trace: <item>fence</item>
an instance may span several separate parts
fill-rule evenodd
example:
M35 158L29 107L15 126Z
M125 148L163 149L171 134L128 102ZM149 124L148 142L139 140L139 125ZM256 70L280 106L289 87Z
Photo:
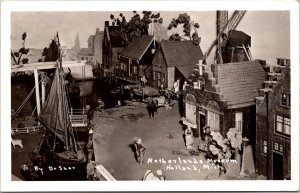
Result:
M70 113L70 119L72 127L86 127L88 124L88 119L87 115L88 109L82 108L84 109L75 109L71 108Z

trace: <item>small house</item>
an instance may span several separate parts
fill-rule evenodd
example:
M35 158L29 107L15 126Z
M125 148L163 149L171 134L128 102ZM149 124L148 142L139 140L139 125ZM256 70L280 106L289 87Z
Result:
M152 87L157 88L162 84L166 88L172 89L175 81L179 79L181 80L181 86L184 80L188 78L193 69L200 59L202 59L203 55L201 48L193 43L193 41L176 41L162 40L158 48L153 60L153 64L149 70L152 75L149 83Z
M153 36L145 35L141 37L136 37L130 42L128 46L124 47L118 54L119 63L115 67L115 74L116 78L129 82L134 83L139 83L142 76L144 76L147 81L151 79L151 74L147 73L147 68L151 68L153 57L156 50L156 45L158 44Z

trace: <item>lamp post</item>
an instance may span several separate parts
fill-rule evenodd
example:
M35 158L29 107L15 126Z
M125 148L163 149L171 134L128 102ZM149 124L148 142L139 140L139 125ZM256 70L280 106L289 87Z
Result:
M243 139L243 148L242 163L241 170L239 175L242 177L248 176L247 175L245 172L245 157L246 149L246 145L249 140L249 138L248 140L245 136Z

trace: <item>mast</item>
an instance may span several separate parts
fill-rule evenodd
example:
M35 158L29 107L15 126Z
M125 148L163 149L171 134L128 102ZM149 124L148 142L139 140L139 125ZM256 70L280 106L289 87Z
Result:
M58 31L56 37L57 35L58 47L58 52L59 64L58 68L60 84L59 85L61 92L62 102L61 100L60 104L63 105L63 112L61 113L67 113L64 107L65 104L64 103L66 99L65 99L64 76L62 65L61 44L60 46ZM69 133L69 125L67 120L67 124L62 126L66 127L65 132L65 142L66 150L70 150ZM67 118L68 115L65 115L67 116L63 118Z

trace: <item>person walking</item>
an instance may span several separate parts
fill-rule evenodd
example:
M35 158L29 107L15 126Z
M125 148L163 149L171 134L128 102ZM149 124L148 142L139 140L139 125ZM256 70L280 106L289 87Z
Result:
M148 97L150 98L147 98L147 102L148 102L147 108L149 116L149 118L153 117L154 119L155 106L155 102L153 98L152 97Z
M135 155L136 161L140 163L138 164L143 164L144 160L144 156L146 148L144 147L142 143L142 139L138 137L134 138L134 139Z

